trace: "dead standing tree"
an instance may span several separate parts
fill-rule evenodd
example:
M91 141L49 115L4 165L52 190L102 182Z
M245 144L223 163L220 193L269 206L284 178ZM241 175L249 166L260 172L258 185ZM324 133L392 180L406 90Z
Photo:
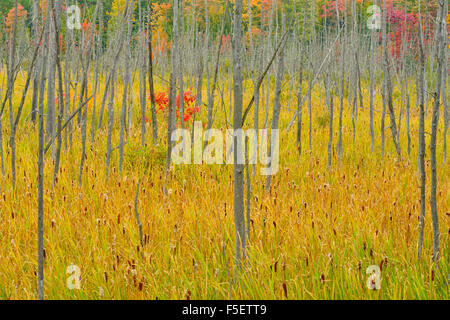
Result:
M236 270L235 277L237 272L241 267L242 254L245 250L245 228L244 205L244 196L243 192L244 186L243 165L242 156L243 158L242 137L242 121L243 95L242 56L241 30L242 24L242 12L243 0L235 0L233 39L233 71L234 105L233 123L234 135L234 166L233 170L234 174L234 211L235 233L235 258Z
M82 63L83 67L83 80L82 89L80 97L80 106L81 110L79 114L81 114L81 125L82 147L81 158L79 170L78 182L81 187L82 183L82 178L84 166L86 155L86 142L87 120L87 105L83 107L87 99L88 91L87 93L88 87L87 83L88 81L88 75L91 58L94 36L93 37L94 32L95 24L99 7L99 1L97 3L94 14L93 20L89 29L90 37L88 40L86 51L84 53L86 59L85 63ZM82 60L82 57L79 58Z
M13 121L13 110L14 84L16 75L15 71L16 67L15 63L16 51L17 26L18 12L18 4L17 0L15 2L13 29L12 34L8 41L8 49L7 56L8 54L7 62L8 60L7 69L7 96L9 103L10 124L11 128L11 136L10 138L12 155L11 156L12 174L13 188L15 188L16 175L15 166L15 140L14 142L15 133ZM3 110L4 105L3 105L0 112L0 117Z
M437 59L436 80L436 86L434 94L434 98L432 118L432 128L430 146L431 178L431 188L430 203L432 220L433 234L433 260L437 265L439 262L439 229L437 205L436 201L437 185L437 163L436 150L437 130L439 119L439 112L443 74L443 70L446 47L444 46L446 42L444 38L445 14L445 10L446 6L444 0L439 0L439 8L437 20L438 26L436 31L438 41L437 45L438 49L436 52Z
M401 158L401 150L398 137L396 121L393 103L393 90L391 78L390 73L389 58L389 54L387 49L386 30L387 27L386 0L384 0L383 3L384 11L382 24L384 44L383 49L383 57L384 55L383 64L383 79L385 82L385 89L388 91L384 93L387 95L387 103L390 119L390 126L392 134L394 144L396 152L399 158Z
M112 136L114 117L114 111L113 107L114 101L114 85L116 74L117 64L124 44L125 38L124 26L126 21L131 18L131 9L129 9L129 4L131 0L127 0L125 6L125 7L120 25L118 37L118 43L117 50L115 53L114 58L107 81L109 82L111 87L110 91L110 95L108 103L108 126L107 149L106 158L105 181L108 177L112 150ZM105 88L105 97L108 91ZM99 121L99 127L101 124L101 117Z
M174 17L173 22L173 40L171 58L172 62L170 79L169 98L169 103L168 122L167 145L166 172L166 176L170 169L172 149L172 134L176 127L176 108L177 86L177 65L178 43L178 0L173 0L173 13ZM180 98L181 100L181 93Z
M122 106L120 116L120 130L119 153L119 170L122 175L123 169L123 163L125 139L125 131L127 130L126 117L127 111L128 96L131 95L131 89L129 93L131 78L131 61L132 57L131 52L132 21L134 4L134 0L131 0L129 5L131 9L128 16L127 25L127 35L125 43L125 65L123 87L122 102ZM131 108L131 103L128 107Z
M42 60L40 80L39 105L38 116L39 130L38 137L39 141L38 154L38 270L37 274L38 286L38 300L44 300L44 240L43 236L44 230L44 196L44 142L44 93L46 74L47 54L48 50L50 6L48 6L43 30L44 34L42 46L42 52L41 56Z
M271 136L269 148L269 168L272 168L273 164L272 162L274 157L275 152L278 152L278 146L274 145L278 143L279 134L278 136L279 121L281 109L281 89L284 76L284 52L283 48L281 48L278 59L278 64L276 76L275 92L272 121L271 132ZM271 176L272 172L271 169L268 176L267 174L265 188L267 192L270 192L271 180ZM282 15L283 34L286 33L286 24L284 11L283 10ZM288 40L284 41L284 46Z
M154 92L153 69L153 61L152 38L152 11L151 6L149 1L148 12L149 10L148 16L149 14L148 21L148 76L150 95L151 104L152 124L152 140L153 144L156 144L158 139L158 132L156 114L155 92Z
M424 88L425 78L425 58L421 17L420 6L421 2L419 1L419 9L418 38L420 58L419 69L419 82L418 80L419 88L417 89L419 92L419 131L418 129L419 139L418 164L420 179L420 212L419 225L418 248L418 260L420 261L422 252L425 221L425 204L426 190L425 155L425 113L424 98L425 92Z

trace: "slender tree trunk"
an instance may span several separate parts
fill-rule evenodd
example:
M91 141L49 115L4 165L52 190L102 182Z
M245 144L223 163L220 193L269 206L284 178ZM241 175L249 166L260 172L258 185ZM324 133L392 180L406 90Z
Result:
M103 27L102 29L103 23L103 5L102 0L98 1L99 20L98 18L99 24L99 28L98 32L99 34L97 40L97 47L95 56L96 62L95 71L94 88L93 97L94 95L93 108L91 124L91 147L94 143L95 138L96 122L96 113L97 101L98 83L101 76L99 75L100 71L100 62L101 58L100 57L102 50L102 33Z
M314 82L311 71L310 73L309 71L309 79L308 102L309 124L309 150L312 155L312 93ZM311 27L312 29L310 39L310 58L309 62L310 70L313 70L313 50L315 42L315 31L314 33L315 25L315 1L313 0L311 4Z
M443 64L442 73L443 73L441 95L442 93L442 101L444 112L444 120L443 143L443 166L445 166L447 158L447 136L450 123L450 114L447 97L447 90L448 68L448 50L444 50ZM443 47L448 49L449 45L449 41L446 21L444 20L442 28L444 35L443 37L444 41ZM448 12L448 2L446 2L444 12Z
M419 122L419 131L418 129L419 139L418 164L420 179L420 212L419 225L418 248L418 261L420 261L422 253L424 235L425 217L426 178L425 169L425 113L424 98L425 94L424 85L425 80L424 76L425 72L425 58L423 40L422 26L420 6L420 0L419 1L419 21L418 28L420 56L419 74L418 81L419 86L418 90L419 94L419 106L420 110L419 113L420 117Z
M59 109L57 121L57 142L55 160L55 164L53 176L53 184L57 183L56 182L57 176L59 170L60 158L61 147L62 143L61 130L61 124L63 116L64 110L64 102L63 85L64 87L62 72L60 56L60 50L59 43L56 47L56 59L55 59L57 67L58 83L58 99ZM60 27L58 22L54 19L55 37L55 42L58 43L58 41L60 32ZM55 10L54 5L52 9L55 16ZM58 2L58 6L62 5Z
M392 96L393 92L392 84L390 75L389 60L387 48L386 31L387 26L386 15L386 0L383 1L384 4L383 29L384 47L383 45L384 55L384 59L383 63L384 69L384 73L383 77L386 82L386 90L385 94L387 94L387 103L390 119L390 126L392 134L394 144L398 157L401 158L401 150L398 138L396 121L395 116Z
M115 75L116 71L114 67L111 79L110 78L111 83L110 87L110 95L108 105L108 126L107 145L106 162L106 166L105 179L107 180L109 172L110 162L112 150L112 135L114 120L114 111L113 106L114 102L115 82Z
M331 169L332 163L332 155L333 135L333 127L334 107L334 95L332 91L330 98L330 111L329 130L329 134L328 153L328 165L329 169Z
M297 104L297 150L300 158L302 151L302 143L301 139L302 131L302 122L303 104L302 100L303 78L304 56L305 37L306 29L306 7L307 5L305 1L303 15L302 39L301 42L300 56L299 79L298 83Z
M172 133L176 128L176 108L177 86L177 68L178 46L178 4L179 0L173 0L173 13L174 17L173 22L173 40L171 58L172 62L170 67L172 68L170 77L169 100L168 124L167 145L166 174L170 169L172 149ZM181 100L181 94L180 97Z
M155 96L153 78L153 61L152 38L152 26L151 24L152 14L150 2L149 3L149 11L148 34L148 56L149 54L148 63L149 73L148 77L150 94L151 105L152 123L152 140L154 145L157 144L158 138L158 132L156 114L156 109Z
M184 101L184 84L183 63L184 65L183 56L185 47L184 46L184 34L185 36L184 27L185 29L184 22L184 0L180 0L180 15L179 19L180 27L180 37L179 41L178 62L178 71L180 94L179 92L180 100L179 98L180 103L179 110L180 117L181 129L185 129L184 108L185 110ZM183 144L184 142L184 136L183 138Z
M211 91L209 89L209 74L207 66L208 88L208 112L207 133L212 128L213 122L213 113L215 98L215 93L217 85L218 75L220 60L220 54L222 47L222 38L224 34L226 20L229 2L228 0L227 0L223 17L221 25L220 36L218 41L214 71L214 76ZM206 135L205 140L204 148L206 148L208 142L210 137ZM209 56L207 52L205 61L208 61L207 57ZM207 36L209 33L209 27L207 27ZM208 19L207 15L205 19ZM208 45L205 46L208 48Z
M271 142L269 146L269 156L270 160L268 166L268 167L272 167L273 155L276 149L272 142L277 143L278 137L279 120L280 116L281 108L281 90L282 84L284 77L284 63L285 57L283 47L279 54L278 66L277 70L275 88L275 92L273 112L271 130L272 128L271 136L275 136L275 140L271 137ZM271 181L271 174L266 176L266 181L265 190L270 193ZM283 35L285 31L285 16L283 12Z
M49 63L48 78L47 91L46 128L46 135L49 139L54 136L56 129L55 124L56 120L55 105L55 85L56 63L56 46L59 44L55 40L54 34L55 32L53 20L58 21L59 15L56 16L50 15L51 23L50 21L49 28L50 32L49 39ZM52 153L52 157L55 155Z
M11 161L13 176L12 175L13 181L13 190L15 190L16 173L15 164L15 138L20 118L22 114L23 108L27 94L33 75L35 71L35 63L37 59L39 50L39 46L34 48L33 58L31 62L27 73L27 77L24 88L22 94L22 96L15 119L14 117L13 110L10 110L11 116L14 119L11 126L10 142L11 148ZM42 32L40 37L38 41L42 40Z
M110 82L110 96L108 104L108 128L107 147L106 160L105 179L106 182L108 178L111 157L112 147L112 135L114 120L114 110L113 106L114 102L114 93L115 89L114 86L116 74L117 65L125 40L125 35L124 28L125 22L131 19L132 9L130 6L130 0L127 0L120 25L120 29L118 39L118 46L110 72L108 79ZM99 123L100 126L100 120Z
M370 80L370 85L369 83L370 91L370 126L371 148L371 152L373 155L374 149L375 136L374 131L374 98L376 88L375 73L375 60L376 56L375 43L375 34L374 30L371 31L370 46L370 55L371 61L369 66ZM375 0L373 5L377 5L376 0Z
M11 163L12 179L13 191L15 188L16 177L15 156L15 131L13 117L14 117L13 110L14 85L15 77L15 64L17 29L17 24L18 4L17 0L15 2L13 31L11 39L9 42L9 48L8 52L9 56L9 63L8 82L8 87L10 87L8 100L9 102L10 125L11 131L10 136L11 158Z
M88 76L91 58L91 56L94 38L94 28L97 15L99 7L99 1L97 3L94 14L93 20L89 29L90 37L85 54L86 59L84 72L83 79L82 89L82 93L80 101L83 105L86 100L87 102L88 90ZM84 166L86 155L86 150L87 112L88 108L85 104L83 113L83 106L80 111L81 117L81 130L82 146L81 159L80 163L78 181L80 186L82 186L82 178ZM79 58L82 59L82 57Z
M38 101L39 85L39 77L38 79L39 72L39 68L35 68L33 75L33 92L32 97L31 116L31 120L35 125L36 121L36 117ZM32 16L32 24L34 39L33 43L35 48L40 46L37 36L39 31L39 5L38 1L33 1L32 8L33 9Z
M39 141L38 156L38 300L44 300L44 240L43 236L44 230L44 205L43 201L44 185L44 113L44 92L45 88L47 59L48 55L49 28L50 6L48 6L46 20L45 18L43 45L41 54L42 62L40 86L39 99L39 109L38 114L39 132L38 136Z
M234 142L234 191L234 210L235 232L235 253L236 273L241 267L241 254L245 249L245 227L243 189L244 185L243 168L242 162L238 164L238 159L242 158L242 118L243 96L243 89L242 85L243 81L242 70L242 55L241 33L243 0L235 0L233 43L233 71L234 93L234 112L233 116Z
M141 125L141 143L142 147L145 147L146 125L146 102L147 98L146 84L146 43L147 39L145 37L143 23L143 14L141 6L141 2L139 0L138 4L139 8L139 61L140 69L139 67L140 82L139 86L140 90L140 103Z
M124 145L125 131L127 127L126 121L127 111L128 96L129 87L131 79L131 45L132 23L132 19L134 4L134 0L129 1L129 6L131 9L128 16L127 38L125 42L125 63L124 78L122 100L122 107L120 117L120 131L119 154L119 170L122 175L123 172L123 163ZM130 90L129 94L131 94ZM131 108L131 106L128 107Z
M443 28L445 26L444 19L446 18L444 0L439 0L439 7L438 22L439 26L436 31L438 35L438 39L436 57L437 55L436 85L435 89L432 119L432 128L430 146L431 178L431 192L430 201L433 232L433 260L437 265L439 262L440 255L439 248L439 230L438 213L436 200L437 186L437 162L436 151L437 129L439 121L439 111L441 92L443 74L443 70L445 54L446 47L444 47L445 42Z
M340 98L339 121L339 133L337 146L338 152L338 158L340 162L342 160L343 152L342 132L343 128L342 129L343 121L344 96L345 76L345 62L346 46L346 42L345 35L344 33L344 37L341 38L342 44L341 68L340 83ZM346 23L346 21L343 22Z
M138 208L138 203L139 191L141 183L141 181L139 178L135 199L135 214L137 222L139 234L140 242L142 248L144 247L143 232L142 224L140 218Z

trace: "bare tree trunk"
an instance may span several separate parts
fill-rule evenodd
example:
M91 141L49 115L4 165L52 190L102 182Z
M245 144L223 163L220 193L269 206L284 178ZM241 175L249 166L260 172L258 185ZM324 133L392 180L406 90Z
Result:
M437 79L436 84L436 90L434 94L434 99L432 119L432 128L430 146L431 176L431 192L430 201L433 232L433 261L438 265L440 256L439 249L439 229L437 205L436 201L437 185L437 163L436 150L437 130L439 119L439 111L441 92L443 74L443 70L445 54L446 47L444 47L445 42L443 28L445 24L444 20L446 16L444 11L445 9L444 0L439 0L439 13L437 19L439 26L437 30L438 36L437 44L438 48L436 56L437 56L437 66L436 75Z
M243 81L242 70L242 59L241 55L242 51L241 37L242 15L243 0L236 0L235 4L233 38L233 71L234 93L234 117L233 121L234 137L234 194L234 210L235 232L235 253L236 273L241 267L241 254L245 249L245 228L243 186L244 182L242 162L238 164L238 158L242 158L242 118L243 96L243 90L242 85Z
M328 153L328 165L329 169L331 169L332 163L332 154L333 134L333 127L334 107L334 93L333 90L330 96L330 111L329 130L329 134Z
M112 150L112 135L114 120L114 111L113 107L114 101L115 81L116 71L115 66L112 71L110 80L111 82L110 87L110 95L108 103L108 126L107 145L106 162L105 177L105 181L108 178L110 162Z
M209 74L207 66L208 88L208 114L207 133L212 128L213 122L213 113L215 97L215 91L216 91L218 75L220 59L220 53L222 46L222 38L224 34L226 18L227 16L229 1L227 0L225 7L224 15L222 20L221 27L220 35L217 47L215 64L214 71L214 76L211 91L209 89ZM206 148L208 142L210 137L206 135L205 140L204 148ZM208 49L206 49L206 61L208 61ZM209 30L208 23L207 26L207 40L208 38ZM209 17L206 16L207 22ZM205 46L208 48L208 45Z
M185 15L184 8L184 4L185 6L184 0L179 0L181 1L180 6L180 14L179 18L180 28L180 37L179 41L178 60L179 65L178 66L178 71L180 94L179 92L180 100L179 98L180 117L181 129L185 129L184 108L185 110L184 101L184 88L183 67L184 39L185 34L184 30L185 26L184 25L184 18L185 20L184 13ZM183 142L184 144L184 137Z
M39 73L39 68L35 68L33 75L33 92L32 96L31 119L32 123L36 123L36 117L38 101L39 85L39 81L38 77ZM32 16L33 16L32 20L32 24L34 39L34 44L33 42L35 48L39 47L38 38L37 38L39 27L39 5L38 1L33 1L32 7L33 9Z
M417 89L419 93L419 106L420 110L419 112L420 116L419 123L419 141L418 162L418 166L420 178L420 216L419 225L418 248L418 261L420 261L422 252L424 234L425 218L426 177L425 170L425 133L424 129L425 125L425 113L424 98L425 92L424 87L425 61L424 46L423 41L422 24L420 6L420 0L419 1L419 21L418 28L420 56L420 62L419 69L420 67L418 82L420 88Z
M23 108L31 80L35 71L35 63L37 59L39 50L39 45L34 50L33 57L28 70L24 89L23 90L21 99L16 116L11 126L10 142L11 150L11 161L13 176L13 190L15 190L16 175L15 160L15 138L19 121L23 110ZM14 118L13 111L11 108L10 112L12 117ZM42 32L39 41L39 43L42 39Z
M297 102L297 150L300 158L302 151L302 143L301 139L302 131L302 122L303 104L302 100L303 78L304 56L305 37L306 29L306 7L307 5L305 1L304 5L303 16L303 23L302 34L300 58L299 77L298 85Z
M259 129L259 114L260 110L261 90L260 86L258 84L256 77L256 70L253 69L253 79L255 103L254 118L254 128L257 133ZM260 47L259 58L256 63L256 68L262 68L264 61L264 45L263 38L261 35L260 39ZM261 8L260 29L263 35L264 33L264 3L262 3ZM253 174L255 174L255 164L253 164ZM250 7L250 0L249 5ZM227 3L228 5L228 0Z
M134 4L134 0L131 0L129 3L130 10L128 16L127 38L125 44L125 60L124 81L123 85L122 106L120 117L120 131L119 154L119 170L122 175L123 169L123 158L124 148L125 140L124 142L125 131L127 127L126 121L127 111L128 95L129 87L131 80L131 44L132 24L132 20ZM131 89L129 93L131 95ZM128 107L131 108L131 106Z
M356 145L356 133L357 111L358 108L357 103L357 88L358 58L357 51L358 46L356 33L357 29L356 22L357 17L356 14L355 2L356 1L352 0L351 5L351 10L353 21L353 25L351 35L351 44L353 53L354 63L350 71L350 78L353 80L348 83L351 83L351 91L352 95L351 99L352 111L353 140L353 146L355 151Z
M57 142L55 160L55 164L53 176L53 184L55 184L57 179L57 175L59 170L60 158L61 147L62 143L61 130L61 124L63 116L64 110L64 100L63 87L64 85L63 81L61 64L60 59L60 48L58 44L56 47L56 59L55 59L57 67L58 83L58 99L59 109L57 123L57 131L58 133L57 138ZM55 37L55 42L58 43L59 36L60 32L60 27L58 22L54 19ZM55 10L54 5L52 9L55 16ZM62 5L58 2L58 6Z
M139 85L140 91L140 103L141 125L141 143L142 147L145 147L146 125L146 98L147 100L146 93L146 47L145 43L147 39L144 37L143 18L143 14L141 6L141 1L138 1L139 13L139 71L140 81Z
M370 53L371 61L369 66L370 80L370 85L369 83L370 91L370 126L371 148L371 152L373 155L374 147L374 142L375 138L374 131L374 96L376 88L375 73L375 60L376 56L375 43L375 33L373 29L371 30L370 47ZM377 1L375 0L373 5L377 5Z
M41 77L40 83L39 102L38 122L39 124L39 138L38 161L38 300L44 300L44 240L43 236L44 230L44 205L43 201L44 185L44 120L44 97L46 69L48 54L49 28L50 10L50 6L47 7L47 15L45 20L43 44L41 56L42 60Z
M407 34L405 30L402 41L402 63L403 79L406 109L406 127L408 144L407 147L408 157L410 161L411 150L411 146L410 123L410 95L408 83L408 74L406 56L407 58L407 52L409 48L407 46ZM405 16L404 25L408 24L407 23L407 1L405 0L404 12ZM401 121L399 124L400 125ZM399 131L400 133L400 128Z
M443 166L445 165L447 158L447 138L448 130L450 123L450 114L447 97L447 90L448 68L448 50L444 50L443 64L442 73L443 73L441 95L442 93L442 101L444 112L444 121L443 144ZM443 44L444 48L448 48L449 46L447 27L446 21L444 20L442 28L444 34L443 38L445 43ZM448 2L446 2L444 12L448 12Z
M193 117L193 121L195 124L196 114L196 110L201 106L202 102L202 98L203 76L203 59L203 51L202 47L201 35L198 31L197 36L198 64L197 75L196 98L194 112ZM195 125L193 125L192 128L191 141L191 145L193 145L195 130Z
M103 27L102 29L103 23L103 7L102 0L99 0L98 2L99 20L98 18L99 24L98 36L97 43L97 47L95 56L96 62L95 70L94 89L93 96L94 94L93 108L91 124L91 146L93 145L95 137L96 123L96 116L97 96L99 77L100 61L100 57L102 49L102 33Z
M153 78L153 61L152 38L152 24L151 26L152 11L150 1L149 3L149 7L148 36L148 51L149 59L148 57L149 69L149 86L151 103L152 123L152 138L153 144L156 144L158 139L158 132L156 114L156 109L155 96Z
M138 203L139 191L141 183L141 181L139 178L135 199L135 214L137 222L139 234L140 242L142 248L144 247L143 234L142 224L140 218L138 208Z
M8 86L11 89L7 92L9 104L10 123L11 133L10 139L11 149L11 163L13 191L15 188L16 177L15 156L15 130L13 120L13 102L14 92L15 70L16 41L17 35L17 24L18 4L17 0L15 2L15 3L13 30L12 36L9 42L8 54L9 56L8 61L9 59Z
M172 60L170 80L169 97L168 127L167 142L166 174L170 169L172 149L172 133L176 128L176 108L177 86L177 65L178 43L178 0L173 0L173 13L174 17L173 22L173 39L171 59Z
M89 41L86 52L85 53L86 59L84 71L82 89L82 93L80 101L82 103L87 100L88 92L88 76L91 59L91 51L93 46L94 36L94 29L98 11L99 7L99 3L98 1L95 10L94 17L90 27L89 31L91 35ZM83 113L83 108L81 108L81 124L82 148L80 165L79 170L79 174L78 181L80 186L82 186L82 178L84 166L86 155L86 142L87 120L87 110L88 108L86 104ZM82 59L82 57L79 58Z
M274 136L278 138L278 133L277 133L279 126L279 121L281 109L281 89L284 76L284 52L283 47L279 54L278 67L276 76L275 91L274 103L271 130L272 128L271 136ZM273 156L272 156L275 151L273 150L275 146L273 146L272 141L276 141L279 139L273 139L271 137L270 141L269 150L269 156L270 160L268 166L268 167L272 167ZM271 181L271 174L266 176L266 181L265 190L270 193ZM285 16L283 11L282 19L283 17L283 35L285 31Z
M387 61L387 50L384 50L387 44L386 35L386 8L384 8L382 18L382 59L381 59L383 66L382 68L383 72L382 86L381 90L382 96L382 107L381 130L381 156L384 157L385 149L385 122L387 93L387 86L386 65L385 61ZM385 3L385 0L382 1Z
M55 42L54 32L55 33L53 20L58 21L59 15L56 16L50 15L51 22L49 25L50 34L49 37L49 63L48 78L47 91L46 128L46 136L50 138L54 136L56 130L55 125L56 120L55 105L55 85L56 63L56 46L58 46L58 42ZM55 155L52 153L52 157Z
M247 197L246 202L246 243L248 244L250 240L250 234L251 220L250 216L251 194L251 182L249 170L249 139L247 135L245 138L245 162L246 168L245 166L246 176L246 186L247 188L246 193Z
M108 104L108 129L107 146L106 161L105 178L105 182L108 178L109 170L112 148L112 134L114 118L114 111L113 107L114 99L114 85L116 74L117 62L120 56L125 41L124 36L125 38L124 26L126 21L131 18L132 6L130 9L130 0L127 0L120 25L120 29L118 39L118 46L110 72L108 79L110 82L111 89L110 90L110 98ZM99 126L101 123L99 119Z
M406 98L406 123L407 137L408 143L407 147L408 157L410 160L411 152L411 143L410 124L410 93L407 81L408 81L406 78L405 82Z
M345 75L345 61L346 45L345 32L344 37L341 38L342 44L341 66L340 83L341 81L340 88L340 98L339 121L339 133L337 146L338 152L338 158L340 162L342 159L343 154L342 131L343 117L344 97ZM346 24L346 22L344 19L344 23ZM336 9L337 11L337 6Z
M210 89L210 83L209 60L209 40L210 38L209 21L207 4L207 0L204 0L205 16L205 36L203 50L202 54L204 61L205 69L207 84L207 96L208 110L207 130L212 129L213 112L213 108L212 93ZM209 140L209 136L206 136L205 139L204 149L205 149Z
M311 71L310 73L309 71L309 79L308 102L309 124L309 150L312 155L312 93L314 82ZM314 33L315 25L315 1L313 0L311 4L311 27L312 29L310 39L310 58L309 62L310 70L314 69L313 68L313 51L315 40L315 31Z
M392 86L389 68L387 45L386 36L386 30L387 26L386 17L386 0L383 1L384 5L383 30L384 44L383 48L384 52L384 59L383 63L384 69L384 73L383 78L385 79L386 83L387 104L390 118L390 126L392 134L394 144L398 157L401 158L401 150L398 138L396 121L395 116L393 103L392 96L392 90L393 92Z

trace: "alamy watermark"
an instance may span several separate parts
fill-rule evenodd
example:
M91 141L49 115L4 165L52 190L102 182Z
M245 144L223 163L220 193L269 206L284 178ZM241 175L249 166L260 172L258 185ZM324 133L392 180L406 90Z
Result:
M192 140L191 132L187 129L179 129L172 131L171 140L175 144L172 150L171 157L172 161L175 165L190 164L235 164L246 165L245 148L245 142L248 138L248 165L255 165L259 162L261 165L260 174L265 176L274 175L279 171L279 129L270 129L270 145L269 142L269 133L268 129L250 129L246 130L240 129L236 130L232 129L228 129L225 133L217 129L210 129L203 132L202 122L196 121L194 124L194 136ZM234 151L235 146L237 148L236 155ZM205 141L207 143L205 148L204 146Z
M81 281L81 271L79 267L75 265L72 264L66 268L66 273L70 275L66 280L66 285L69 290L79 290L81 287L80 283Z
M380 267L376 265L372 265L367 268L366 273L366 274L370 275L367 279L366 283L369 290L380 290L381 288L381 271Z
M68 7L66 12L67 16L66 23L67 27L70 31L75 29L79 30L82 28L81 23L81 11L78 5L72 5Z
M367 8L367 14L368 14L372 15L368 18L367 23L367 25L368 29L373 30L380 30L382 26L382 21L381 16L382 12L380 7L377 5L372 5Z

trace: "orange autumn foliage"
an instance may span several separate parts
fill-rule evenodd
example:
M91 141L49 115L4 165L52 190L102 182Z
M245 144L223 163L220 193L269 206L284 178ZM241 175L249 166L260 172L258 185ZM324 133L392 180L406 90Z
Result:
M8 13L5 20L6 25L8 32L12 32L13 31L15 16L16 18L16 9L14 6ZM25 20L27 16L27 12L21 4L17 4L17 24L21 21Z

